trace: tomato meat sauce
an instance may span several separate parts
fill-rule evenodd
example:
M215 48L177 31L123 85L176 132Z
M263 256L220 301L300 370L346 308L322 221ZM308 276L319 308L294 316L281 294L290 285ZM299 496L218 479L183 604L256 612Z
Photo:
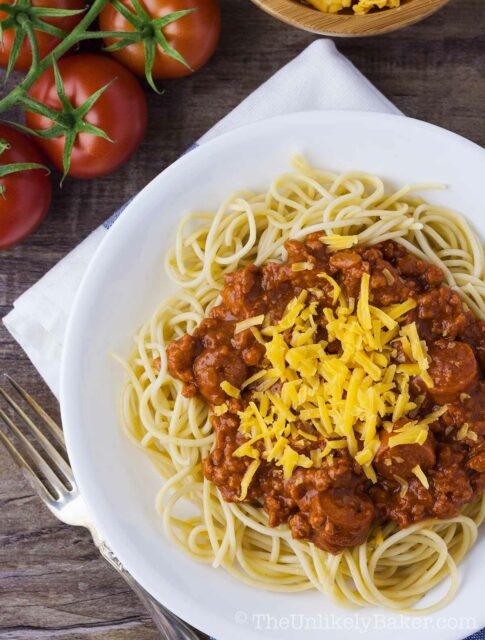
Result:
M485 490L485 384L484 373L485 323L474 316L455 291L443 284L444 276L439 267L417 258L392 241L333 252L320 241L320 234L310 234L302 241L288 241L285 246L289 258L283 263L269 262L259 267L250 264L226 276L220 305L216 306L193 332L168 345L168 367L171 375L184 382L183 394L188 397L202 396L211 407L226 403L228 412L211 416L215 434L215 446L204 462L204 476L218 486L224 499L230 502L240 502L241 481L252 461L249 457L235 457L232 453L248 439L238 429L240 422L238 415L251 401L252 387L248 386L237 399L228 396L220 386L225 380L239 390L265 356L265 349L249 328L235 334L236 322L266 313L272 322L280 320L289 302L304 290L319 289L318 310L334 306L331 284L317 274L326 273L334 279L348 298L358 298L363 273L369 274L370 303L380 308L414 298L417 306L406 314L406 323L415 322L420 337L426 342L433 387L428 388L418 376L411 380L410 394L418 403L413 416L416 420L446 404L447 411L432 423L424 443L389 446L389 440L407 419L402 418L394 424L391 433L382 430L374 464L377 482L370 481L346 448L335 450L331 460L317 468L296 468L292 476L285 479L281 467L263 460L248 488L245 502L263 505L271 528L287 522L294 538L308 540L324 550L335 553L365 542L372 525L393 520L401 529L429 518L445 519L456 516L464 505L478 497ZM325 447L325 439L318 433L315 441L291 444L300 453L310 454L313 448ZM404 363L406 357L396 344L395 364ZM414 473L417 466L426 473L428 488ZM292 264L312 263L312 270L294 270ZM337 353L341 345L334 342L326 347ZM301 429L312 432L312 426L301 423ZM322 336L326 321L321 313Z

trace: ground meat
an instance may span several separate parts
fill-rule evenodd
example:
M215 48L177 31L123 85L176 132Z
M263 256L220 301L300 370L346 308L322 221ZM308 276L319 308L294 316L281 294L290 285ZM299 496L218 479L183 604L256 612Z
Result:
M248 369L246 365L239 355L224 345L220 347L212 349L208 348L203 350L201 354L196 357L193 366L195 380L201 394L208 401L213 404L222 404L226 397L225 393L221 388L221 383L226 381L238 389L248 376Z
M407 314L406 322L416 322L420 337L426 341L431 361L429 371L434 383L434 388L425 389L419 376L410 383L412 398L421 397L413 416L416 420L447 402L447 411L434 423L424 444L389 446L390 433L380 431L381 445L374 460L377 482L371 483L345 449L335 451L332 463L323 461L320 468L296 468L289 479L284 478L282 468L262 458L245 500L266 510L270 527L288 523L294 538L309 540L322 549L335 553L364 541L373 522L395 521L402 528L427 518L448 518L457 515L462 507L480 494L485 488L485 323L476 319L464 305L458 293L444 285L441 269L408 253L404 247L392 241L333 252L321 242L319 232L299 241L293 240L285 244L289 259L284 263L268 262L260 267L249 265L226 276L220 305L216 306L191 336L187 334L167 347L170 375L184 381L184 395L200 394L210 405L227 404L228 413L211 417L216 438L214 448L204 462L204 475L218 486L225 500L239 502L241 494L241 482L252 460L248 457L234 457L233 452L248 439L239 430L238 412L244 410L251 398L251 385L244 388L238 400L228 396L220 387L225 379L239 390L261 360L265 351L249 329L236 333L236 322L266 313L273 324L281 318L289 301L306 289L310 292L308 299L317 303L316 325L318 341L328 339L323 308L333 305L333 285L318 274L327 273L335 279L347 297L358 298L363 273L370 274L370 302L379 308L413 298L418 306ZM299 427L317 439L289 443L299 454L310 455L312 449L325 447L325 440L309 423ZM395 362L402 363L408 361L400 341L395 341ZM429 483L428 489L412 471L419 464ZM336 340L325 347L328 353L339 353L342 345ZM282 384L279 380L270 390L280 394ZM253 445L264 452L262 441ZM404 424L397 421L394 431Z
M221 322L219 319L211 318L205 318L200 324L194 332L193 337L194 339L198 339L200 346L205 349L215 349L222 345L230 346L232 336L234 332L235 323L231 321L225 321Z
M352 461L348 453L341 451L332 465L324 465L319 469L296 469L292 477L285 481L281 480L275 485L268 485L268 478L261 478L260 482L264 492L269 490L271 499L265 499L265 510L268 512L270 523L280 523L288 519L288 514L292 514L288 522L294 538L306 538L312 540L317 546L333 553L338 553L348 546L359 544L365 540L372 522L374 514L373 503L363 491L365 478Z
M235 335L231 342L232 346L237 350L241 352L242 358L247 366L254 366L258 365L264 355L265 351L264 345L258 343L253 334L249 329L247 329Z
M300 242L300 244L304 244L310 255L314 256L317 261L323 262L328 260L328 253L326 245L322 243L321 239L322 235L320 232L315 232L306 236L303 243Z
M285 266L289 266L291 272L291 264L296 263L305 262L316 263L316 259L312 250L308 247L306 242L304 243L294 240L290 240L285 243L285 247L287 254L287 261ZM319 246L323 248L321 241ZM322 252L325 256L325 251Z
M297 468L292 476L287 482L285 489L286 493L297 503L310 494L317 492L323 492L333 487L345 489L355 489L360 482L361 485L364 481L364 474L357 472L350 456L346 451L342 450L332 465L327 464L318 469L309 469Z
M374 247L379 250L385 260L386 260L395 267L397 267L399 258L409 255L408 251L400 244L393 241L388 240L378 244Z
M400 272L405 276L418 280L423 288L432 287L439 285L444 281L444 275L442 269L437 266L420 259L409 253L402 256L397 259L397 266Z
M464 438L464 443L473 449L480 445L485 437L485 381L479 381L475 386L468 388L466 393L460 393L459 399L452 403L447 403L447 411L439 420L437 424L432 425L433 430L439 433L440 440L450 442L455 441L458 433L464 425L468 426L467 434Z
M258 315L264 311L261 298L260 280L261 278L259 270L252 264L244 268L225 276L225 285L222 294L225 309L229 311L232 316L240 320L246 318Z
M467 468L478 473L483 474L485 473L485 451L481 452L471 456L468 460L466 464Z
M485 375L485 321L476 319L472 315L469 311L467 314L468 323L463 335L463 341L472 346L480 368L482 376Z
M299 512L294 514L289 517L288 522L290 529L292 533L292 537L296 539L310 539L312 532L312 528L309 521L307 516L303 512Z
M370 488L369 492L379 515L380 520L384 522L392 519L399 527L404 528L414 523L431 517L433 510L433 497L431 492L425 488L417 478L411 478L408 484L407 491L403 492L401 485L396 481L380 480L377 484Z
M378 505L379 512L382 519L391 519L397 522L402 528L425 519L434 517L445 519L454 517L459 514L461 507L472 500L476 493L471 483L471 479L465 468L465 448L461 445L446 445L438 444L436 465L427 473L430 485L429 490L416 478L410 480L408 489L404 495L401 491L401 487L394 482L385 481L372 488L371 493L374 500Z
M451 518L459 514L461 507L473 499L474 493L465 465L466 455L466 449L463 445L455 444L443 444L439 446L437 467L429 473L432 484L434 501L433 508L433 514L440 518Z
M233 456L234 451L244 442L244 438L238 433L239 420L236 414L228 413L220 417L215 416L211 418L216 436L214 449L204 461L204 475L218 486L225 500L229 502L236 502L240 496L241 488L241 481L251 460L247 457L241 458ZM260 494L254 495L254 487L251 487L251 497L256 497Z
M198 348L197 340L188 334L184 334L180 339L169 344L167 349L168 369L172 376L184 382L192 382L194 379L193 368L194 360L197 354Z
M417 307L416 312L419 334L426 339L434 339L438 337L444 337L453 340L463 335L469 323L469 317L465 310L461 299L458 293L446 286L442 286L417 296Z
M361 256L357 253L353 251L348 250L338 252L331 256L329 262L330 272L336 275L340 276L340 281L348 297L353 298L357 298L360 290L360 283L363 273L366 272L366 266L363 261Z
M380 307L384 307L393 304L402 302L409 298L415 287L415 280L403 280L400 271L389 262L383 259L382 252L377 248L363 250L362 256L368 265L368 271L371 275L370 280L370 288L372 300L374 304Z

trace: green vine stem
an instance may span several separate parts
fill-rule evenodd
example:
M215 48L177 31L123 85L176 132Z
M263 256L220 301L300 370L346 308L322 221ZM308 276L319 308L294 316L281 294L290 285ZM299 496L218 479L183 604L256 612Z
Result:
M33 64L24 79L9 93L0 100L0 113L4 112L18 103L21 102L27 92L42 74L57 60L71 49L75 45L82 40L87 38L85 34L87 30L110 0L95 0L76 27L61 41L57 47L40 61L34 59Z
M15 173L29 170L40 169L44 170L47 175L50 174L50 170L44 164L24 162L26 163L18 163L0 164L0 179ZM5 139L0 139L0 157L6 151L10 149L9 143ZM0 184L0 197L5 198L6 188L4 184Z

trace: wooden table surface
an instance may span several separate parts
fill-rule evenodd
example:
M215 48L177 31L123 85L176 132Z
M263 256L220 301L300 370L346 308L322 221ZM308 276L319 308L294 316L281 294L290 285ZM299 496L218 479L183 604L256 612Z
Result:
M68 180L61 191L57 189L49 216L38 232L19 247L0 254L0 317L7 313L15 299L132 195L175 159L187 147L274 72L304 49L316 37L279 23L253 6L248 0L223 0L223 31L219 50L207 66L193 77L166 84L164 96L149 94L150 133L134 157L114 175L94 181ZM101 559L85 530L64 526L48 513L0 446L0 640L50 639L155 640L159 636L140 604L118 575ZM406 114L446 127L485 146L485 0L453 0L444 10L418 25L384 37L338 41L339 49L387 96ZM1 325L0 330L0 371L14 375L54 416L58 416L57 403L20 348Z

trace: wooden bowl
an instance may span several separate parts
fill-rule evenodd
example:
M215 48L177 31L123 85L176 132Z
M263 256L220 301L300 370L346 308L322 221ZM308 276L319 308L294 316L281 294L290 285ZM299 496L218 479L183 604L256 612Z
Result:
M403 0L401 8L387 9L364 15L340 14L328 14L303 4L298 0L251 0L259 7L271 15L295 27L315 33L332 36L346 37L369 36L387 33L408 26L425 18L447 4L451 0Z

